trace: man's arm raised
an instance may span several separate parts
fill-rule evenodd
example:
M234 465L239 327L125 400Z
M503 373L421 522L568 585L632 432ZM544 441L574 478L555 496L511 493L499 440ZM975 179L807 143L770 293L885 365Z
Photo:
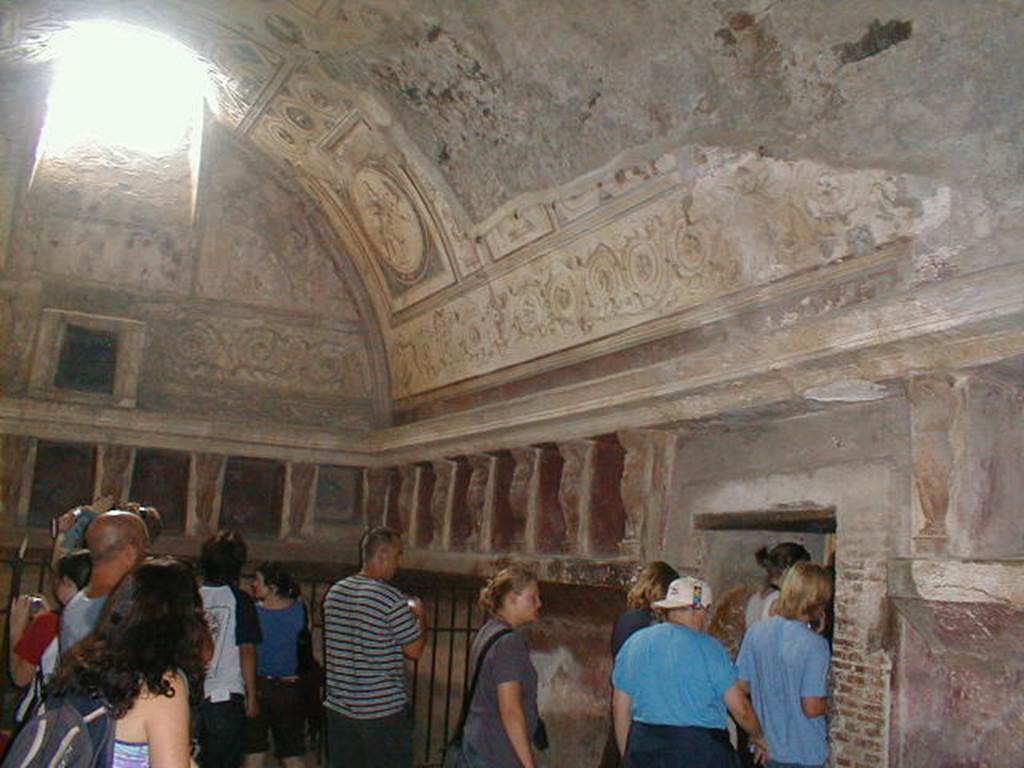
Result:
M415 617L419 625L420 635L418 639L402 647L403 652L406 657L414 661L419 659L425 649L427 641L427 633L428 627L425 609L420 599L416 597L412 597L408 599L408 607Z

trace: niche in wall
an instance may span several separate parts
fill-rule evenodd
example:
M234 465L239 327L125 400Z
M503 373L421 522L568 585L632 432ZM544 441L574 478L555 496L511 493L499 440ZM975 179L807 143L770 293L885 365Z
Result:
M59 443L40 440L37 447L33 476L28 521L31 526L48 527L52 518L75 506L87 504L93 500L96 457L96 446L76 443Z
M164 531L168 533L184 533L185 527L189 470L189 456L185 453L152 449L137 449L131 482L130 499L144 505L156 507L160 513Z
M137 321L45 308L41 316L36 347L30 375L29 390L32 395L49 399L74 401L134 408L145 337L145 325Z
M262 459L229 457L225 469L220 517L220 528L237 530L245 536L261 536L274 537L278 535L281 524L285 470L283 462Z
M107 331L87 328L79 325L68 324L65 329L64 339L59 358L54 383L57 388L109 394L113 394L115 380L118 342L117 334Z

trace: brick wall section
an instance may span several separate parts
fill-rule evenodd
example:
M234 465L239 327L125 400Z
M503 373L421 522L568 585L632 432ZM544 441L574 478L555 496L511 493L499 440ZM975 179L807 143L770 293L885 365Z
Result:
M867 624L864 620L878 614L886 590L885 559L848 559L840 558L837 563L836 626L833 655L833 705L831 727L833 763L838 768L878 768L887 764L892 665L890 655L878 646L881 639L878 625Z

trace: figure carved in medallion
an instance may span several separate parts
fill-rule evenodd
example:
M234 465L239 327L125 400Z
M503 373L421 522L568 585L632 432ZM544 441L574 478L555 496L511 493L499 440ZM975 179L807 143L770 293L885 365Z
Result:
M372 168L365 168L358 172L352 186L352 195L359 218L384 264L392 270L399 281L406 284L414 284L422 278L427 265L426 252L426 238L420 218L412 201L396 182L383 173Z

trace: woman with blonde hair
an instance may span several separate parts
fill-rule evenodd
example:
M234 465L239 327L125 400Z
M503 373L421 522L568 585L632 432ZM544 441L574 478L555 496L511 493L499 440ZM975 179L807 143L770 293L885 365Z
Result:
M612 656L616 656L620 648L631 635L638 630L651 625L656 618L652 604L663 599L671 582L680 577L674 568L662 561L652 561L643 570L627 595L627 611L620 615L614 626L611 640Z
M764 729L771 757L768 766L818 767L826 765L829 756L826 719L828 700L827 680L830 662L829 643L810 628L832 597L833 585L831 574L822 566L807 562L796 562L786 573L774 615L759 622L749 629L744 639L737 662L740 685L750 694L755 709Z
M469 693L470 701L462 735L462 747L466 765L476 768L536 768L533 744L541 740L538 729L540 722L537 705L538 677L530 656L530 650L521 630L538 619L541 603L536 575L522 566L514 565L501 570L481 590L480 605L491 617L477 634L472 646L470 668L477 679L476 688Z

